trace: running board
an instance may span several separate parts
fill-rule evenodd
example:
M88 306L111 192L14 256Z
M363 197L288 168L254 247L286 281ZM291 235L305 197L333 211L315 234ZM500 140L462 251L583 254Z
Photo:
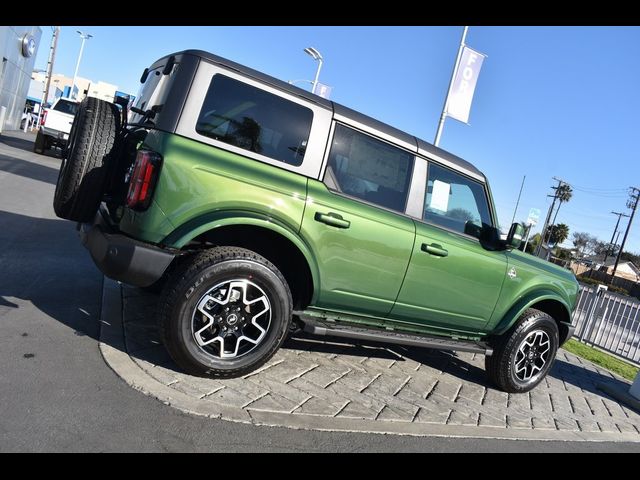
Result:
M303 331L318 336L331 336L359 340L406 345L441 350L461 351L484 354L488 356L492 355L493 349L482 341L459 340L443 337L413 334L373 329L367 329L343 324L337 325L332 322L331 326L316 321L307 317L299 318L303 324Z

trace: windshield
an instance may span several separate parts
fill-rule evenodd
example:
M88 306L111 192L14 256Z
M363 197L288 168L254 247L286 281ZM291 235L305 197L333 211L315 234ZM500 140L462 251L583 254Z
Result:
M68 100L60 99L57 103L53 108L53 110L58 111L65 114L75 115L77 111L78 105L77 103Z

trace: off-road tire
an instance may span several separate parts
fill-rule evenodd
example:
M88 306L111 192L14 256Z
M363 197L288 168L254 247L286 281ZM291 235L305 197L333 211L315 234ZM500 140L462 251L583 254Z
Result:
M260 367L274 355L285 339L288 333L292 315L292 298L288 284L275 265L256 253L246 249L235 247L216 247L186 257L170 274L162 294L159 316L160 328L164 344L175 363L186 372L195 375L219 378L230 378L244 375ZM241 356L225 359L208 354L201 349L194 338L192 327L192 320L197 304L206 292L216 285L232 279L246 279L260 286L268 299L271 307L271 318L269 326L264 337L253 350Z
M559 333L556 321L546 313L536 309L531 308L526 310L515 325L501 336L495 338L492 343L493 349L493 355L485 357L485 369L489 378L497 387L506 392L513 393L524 393L534 388L543 380L553 365L559 345ZM528 380L521 379L516 375L515 360L519 349L523 343L534 331L542 331L547 335L550 345L547 359L542 369Z
M45 149L45 141L44 134L40 131L42 130L38 130L34 143L34 152L39 154L43 154Z
M100 204L108 169L114 155L121 118L119 111L115 104L88 96L80 105L72 126L66 151L63 156L55 191L53 204L56 215L61 218L79 222L86 222L92 220Z

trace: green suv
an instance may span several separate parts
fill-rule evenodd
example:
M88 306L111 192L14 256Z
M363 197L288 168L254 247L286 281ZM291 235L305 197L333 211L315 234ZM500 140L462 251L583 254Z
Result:
M127 116L127 107L88 97L80 106L74 122L56 186L54 205L57 216L78 222L81 238L99 269L108 277L136 286L162 290L158 316L166 348L179 367L192 374L219 377L239 377L261 366L275 353L289 333L299 329L314 334L485 354L489 379L506 392L526 392L539 383L549 371L559 346L574 333L571 318L579 286L572 273L519 251L523 226L514 223L506 240L501 239L487 178L473 165L426 142L369 117L254 70L206 52L189 50L166 56L144 71L140 93Z

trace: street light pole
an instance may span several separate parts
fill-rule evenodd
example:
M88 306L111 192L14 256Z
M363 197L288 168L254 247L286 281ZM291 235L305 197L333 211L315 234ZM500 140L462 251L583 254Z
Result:
M319 51L312 47L304 48L304 52L311 56L314 60L318 61L318 65L313 83L312 91L315 95L320 72L323 64L323 58Z
M73 93L76 81L76 79L83 51L85 41L90 38L92 38L92 34L86 34L78 30L77 32L80 36L82 40L80 50L75 69L70 93L68 98L73 98Z
M44 108L47 103L50 84L57 45L57 41L60 30L60 26L54 26L53 31L52 40L50 48L47 66L45 79L44 86L43 97L38 113L36 124L36 128L40 129L40 122L43 112Z

